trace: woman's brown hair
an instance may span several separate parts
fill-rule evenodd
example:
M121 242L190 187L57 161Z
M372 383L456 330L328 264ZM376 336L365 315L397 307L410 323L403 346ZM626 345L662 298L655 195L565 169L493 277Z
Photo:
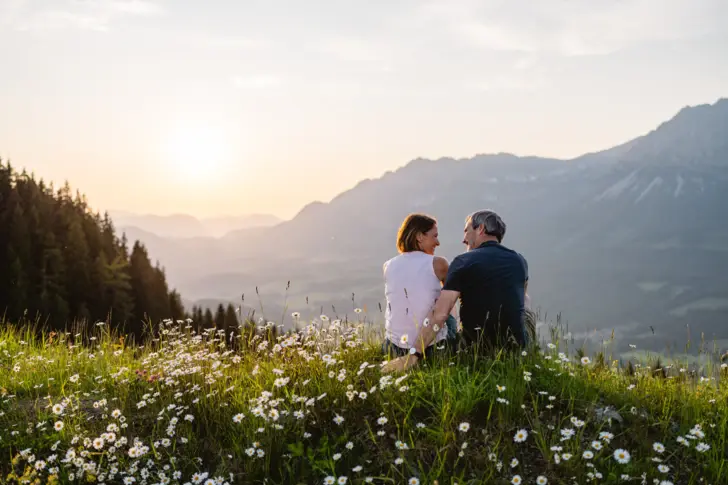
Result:
M417 240L417 235L421 233L424 234L431 230L436 223L435 219L424 214L410 214L405 219L400 227L397 237L397 248L400 253L412 252L420 250Z

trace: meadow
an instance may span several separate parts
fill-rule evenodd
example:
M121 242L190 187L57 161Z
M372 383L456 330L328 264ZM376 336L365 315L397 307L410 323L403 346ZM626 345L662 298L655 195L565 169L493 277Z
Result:
M0 338L0 480L4 483L187 484L204 485L253 484L617 484L728 484L726 464L728 429L727 368L719 362L697 370L653 361L624 365L604 353L588 356L552 329L547 340L518 354L480 355L470 349L447 355L444 350L404 374L381 374L382 354L365 312L358 311L350 321L322 315L298 324L298 332L278 333L274 322L248 322L232 334L212 328L196 332L190 320L160 322L143 342L130 342L101 322L78 331L51 333L3 322Z

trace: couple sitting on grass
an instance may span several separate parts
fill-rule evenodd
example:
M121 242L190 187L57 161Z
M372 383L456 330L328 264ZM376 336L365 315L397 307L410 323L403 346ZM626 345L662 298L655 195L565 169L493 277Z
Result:
M506 225L498 214L487 209L473 213L466 219L463 242L467 247L467 252L459 255L449 265L446 259L433 255L439 243L436 219L423 214L411 214L403 222L398 232L397 247L400 254L386 262L383 267L386 299L386 330L383 351L390 356L398 356L383 367L385 372L406 370L438 350L452 350L461 345L476 345L483 350L512 349L524 348L535 336L535 327L526 292L528 281L528 265L523 256L501 244L506 231ZM460 300L460 329L451 313L458 299Z

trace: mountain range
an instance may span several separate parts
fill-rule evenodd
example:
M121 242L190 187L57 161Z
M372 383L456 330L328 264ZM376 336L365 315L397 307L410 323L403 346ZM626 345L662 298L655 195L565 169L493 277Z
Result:
M375 323L384 320L378 306L384 304L381 264L396 254L395 241L398 225L410 212L424 212L437 217L441 243L438 254L450 259L464 250L461 240L465 217L477 209L492 208L508 223L504 244L521 252L528 259L530 274L529 292L544 321L552 321L558 314L577 343L590 342L598 345L614 331L616 349L627 356L633 343L639 349L683 351L686 340L715 339L720 348L728 347L728 98L709 104L686 107L650 132L621 145L568 160L517 156L505 153L479 155L465 159L417 159L378 178L364 180L327 203L311 202L292 219L270 226L234 230L221 237L168 238L127 228L128 237L144 240L151 254L165 266L169 280L189 302L240 301L272 320L289 324L291 311L301 311L304 316L316 316L321 312L352 315L353 306L364 307Z
M110 211L109 213L117 228L122 231L133 230L145 231L159 237L174 238L220 237L232 231L249 228L272 226L283 220L271 214L250 214L235 216L224 216L205 218L199 218L186 214L157 215L153 214L140 214L124 211Z

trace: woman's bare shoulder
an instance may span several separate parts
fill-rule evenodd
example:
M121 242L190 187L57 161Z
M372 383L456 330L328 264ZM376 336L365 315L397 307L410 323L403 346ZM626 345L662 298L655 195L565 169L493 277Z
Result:
M433 268L438 278L443 279L446 277L448 271L449 265L448 261L444 258L436 255L433 259Z

